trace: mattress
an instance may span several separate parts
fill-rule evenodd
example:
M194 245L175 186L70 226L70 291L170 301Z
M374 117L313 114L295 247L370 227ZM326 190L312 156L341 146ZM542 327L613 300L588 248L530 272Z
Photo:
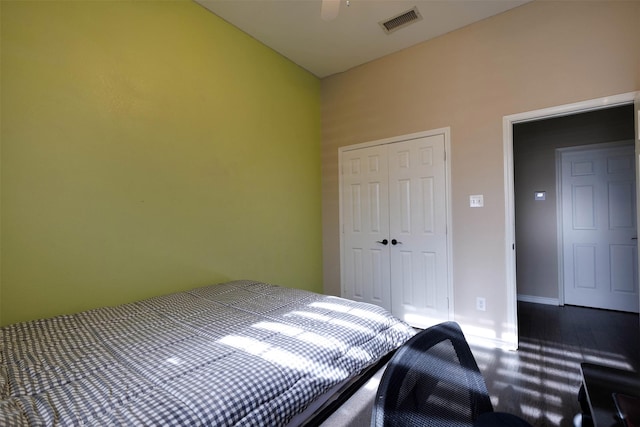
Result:
M138 302L6 326L0 330L0 425L15 426L135 425L190 426L283 426L332 387L356 375L401 345L414 334L413 329L377 306L245 279L152 298Z

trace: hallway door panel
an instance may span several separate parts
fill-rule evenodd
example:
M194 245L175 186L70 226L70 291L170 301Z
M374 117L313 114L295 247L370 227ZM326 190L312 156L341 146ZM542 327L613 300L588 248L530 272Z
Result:
M638 288L635 167L634 145L618 147L570 151L562 153L562 194L565 303L574 305L633 312L638 312L639 301Z

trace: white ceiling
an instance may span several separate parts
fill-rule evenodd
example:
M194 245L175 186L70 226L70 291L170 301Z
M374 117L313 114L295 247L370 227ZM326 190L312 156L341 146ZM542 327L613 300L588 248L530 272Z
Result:
M321 17L322 0L194 0L201 5L320 78L345 71L356 66L438 36L521 5L531 0L350 0L348 6L346 0L341 0L337 18L325 21ZM414 7L418 8L423 19L387 35L378 24Z

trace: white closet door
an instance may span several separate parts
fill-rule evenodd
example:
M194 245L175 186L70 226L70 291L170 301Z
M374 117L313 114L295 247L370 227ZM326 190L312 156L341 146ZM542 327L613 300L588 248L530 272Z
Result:
M343 296L350 299L376 304L391 311L389 256L388 177L387 152L386 146L377 146L345 152L342 157L342 204L343 246L342 260L343 264Z
M634 312L638 312L639 301L638 290L636 213L635 190L634 148L632 144L622 147L562 152L562 188L564 283L565 303L600 308Z
M389 169L389 194L391 257L391 297L393 314L414 326L427 327L448 318L448 292L445 159L444 135L426 137L388 145Z

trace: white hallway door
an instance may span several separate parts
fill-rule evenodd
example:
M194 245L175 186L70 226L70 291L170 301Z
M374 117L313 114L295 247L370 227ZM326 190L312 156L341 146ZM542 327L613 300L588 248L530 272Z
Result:
M561 163L562 212L563 220L564 302L568 304L632 312L639 312L636 210L635 157L633 144L608 148L587 148L561 152Z
M446 169L444 135L439 134L410 140L346 151L342 153L342 206L343 242L342 257L343 297L376 304L388 309L396 316L417 327L425 327L448 318L448 281L446 193Z

